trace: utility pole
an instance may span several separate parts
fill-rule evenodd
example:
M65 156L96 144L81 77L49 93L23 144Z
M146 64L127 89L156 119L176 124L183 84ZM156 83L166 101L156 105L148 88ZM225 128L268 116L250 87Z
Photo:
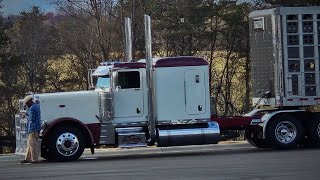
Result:
M132 45L131 49L132 53L131 51L132 57L132 61L135 57L135 49L133 45L135 32L135 28L134 24L135 18L134 16L135 12L135 4L134 0L131 0L131 31L132 29L131 37Z

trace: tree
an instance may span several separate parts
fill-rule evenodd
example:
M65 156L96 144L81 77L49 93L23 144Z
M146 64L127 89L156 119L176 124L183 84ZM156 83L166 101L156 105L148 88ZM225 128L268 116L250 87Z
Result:
M206 34L208 15L209 10L207 4L202 1L188 0L179 0L177 1L163 0L156 3L153 15L154 29L157 40L156 41L156 46L159 46L158 49L159 52L165 52L164 56L193 55L207 47Z
M112 21L113 17L114 1L112 0L85 0L81 1L71 0L66 1L62 0L53 0L52 2L56 5L61 13L70 17L78 23L83 25L87 30L92 31L89 37L92 41L92 43L96 51L94 51L95 53L99 51L99 58L102 59L109 60L112 49L112 41L113 41L112 37L113 25Z
M115 18L114 12L114 0L86 0L82 1L70 0L66 1L62 0L51 0L58 8L59 12L64 19L58 23L57 26L62 41L61 45L64 49L64 53L70 55L69 58L73 64L74 69L77 73L80 79L74 83L80 84L82 89L88 89L87 75L88 69L96 68L99 62L106 60L108 61L118 56L119 58L118 47L114 47L114 44L118 45L119 43L115 37L120 32L114 28L119 26L113 23Z
M46 24L47 17L40 11L39 7L33 6L29 12L25 11L21 12L21 15L17 22L15 23L10 36L12 42L11 47L12 53L19 58L22 62L20 77L24 83L24 89L28 90L32 92L43 92L46 82L45 74L47 73L47 60L53 57L59 53L56 46L59 40L54 27L50 26Z
M14 132L14 116L17 110L16 108L17 102L17 96L21 95L21 88L18 83L18 79L17 77L19 64L19 60L10 53L10 40L7 32L9 27L10 29L10 24L6 23L3 17L1 12L0 14L0 136L13 136ZM0 9L1 11L1 4Z
M228 115L232 115L235 113L240 113L240 111L249 109L250 100L250 81L249 77L250 67L249 48L248 25L248 15L252 6L249 3L237 4L227 1L220 1L218 5L220 9L220 20L218 37L219 41L217 46L218 50L216 59L220 59L220 61L215 63L223 63L222 68L216 72L216 81L211 83L217 88L215 93L220 111L224 116ZM241 84L235 80L240 78L246 83Z

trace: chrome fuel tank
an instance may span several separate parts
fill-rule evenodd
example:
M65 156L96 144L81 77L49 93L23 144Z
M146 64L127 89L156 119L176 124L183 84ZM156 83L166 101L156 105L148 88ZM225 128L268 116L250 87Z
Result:
M216 144L219 142L220 136L220 131L219 126L217 122L208 122L208 127L201 128L197 128L175 129L157 129L158 131L158 146L162 147L165 146L176 146L191 145L212 144Z

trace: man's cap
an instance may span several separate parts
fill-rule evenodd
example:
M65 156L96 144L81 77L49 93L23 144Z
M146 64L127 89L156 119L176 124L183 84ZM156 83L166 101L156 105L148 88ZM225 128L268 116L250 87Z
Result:
M23 100L23 105L25 106L28 101L32 100L32 95L30 95L26 96Z

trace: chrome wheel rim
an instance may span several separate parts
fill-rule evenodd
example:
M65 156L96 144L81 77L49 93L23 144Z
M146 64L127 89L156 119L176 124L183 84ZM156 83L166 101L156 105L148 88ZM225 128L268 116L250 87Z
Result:
M286 144L288 144L294 141L297 135L297 129L295 125L292 122L288 121L282 121L276 126L275 131L275 136L277 140L281 143Z
M77 137L72 133L67 132L62 134L61 134L58 138L56 142L56 147L59 153L64 156L70 156L74 155L77 151L79 147L79 141Z

